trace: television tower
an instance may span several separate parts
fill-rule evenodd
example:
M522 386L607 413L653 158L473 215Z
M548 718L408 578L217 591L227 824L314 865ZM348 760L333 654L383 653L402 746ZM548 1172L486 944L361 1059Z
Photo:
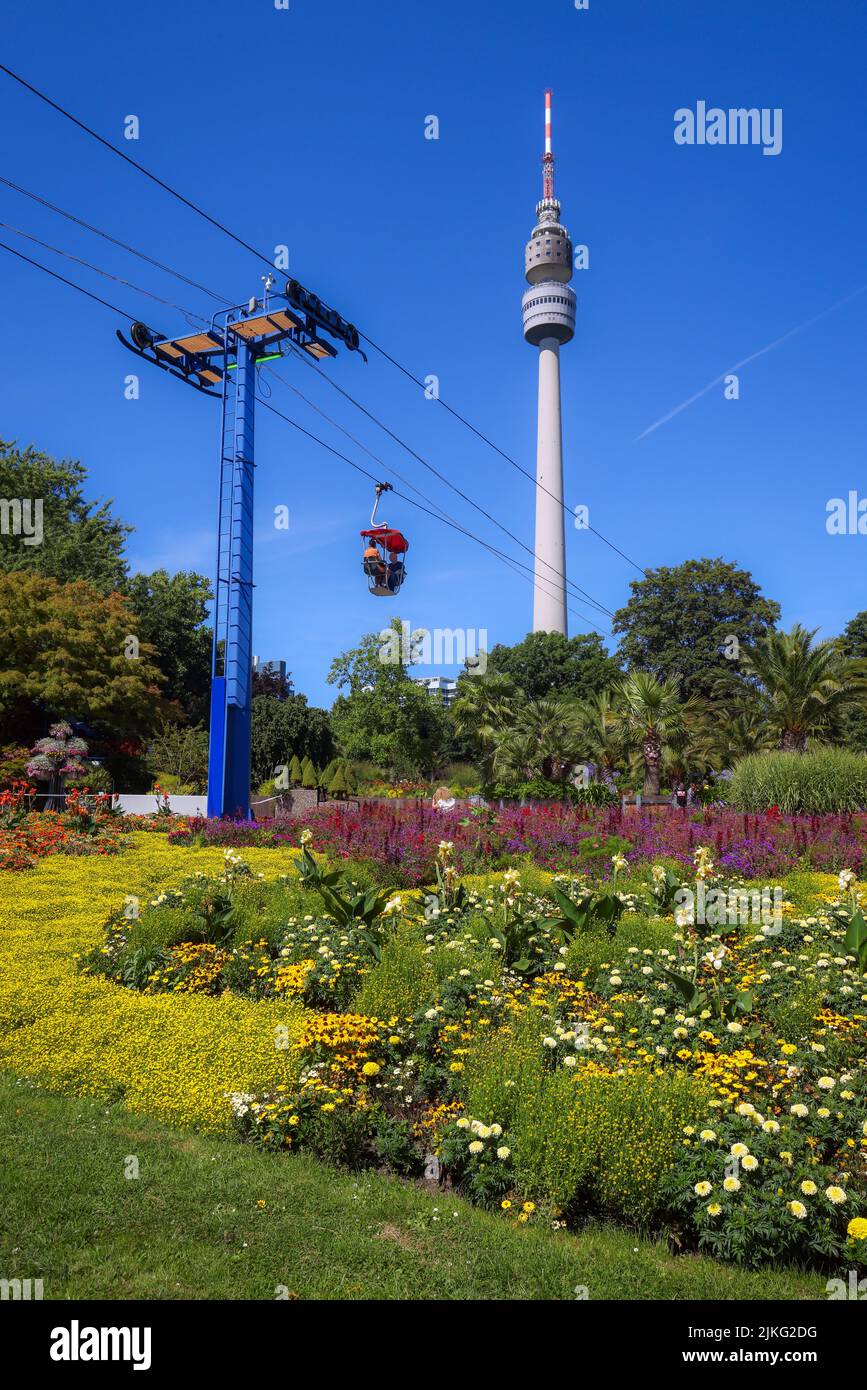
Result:
M543 156L543 197L536 207L537 222L525 249L525 275L530 287L522 297L523 330L526 341L539 349L539 381L538 400L533 631L567 632L565 529L560 392L560 347L574 336L577 297L568 282L573 274L573 250L570 236L560 222L560 204L554 196L554 157L552 151L551 90L545 91L545 152Z

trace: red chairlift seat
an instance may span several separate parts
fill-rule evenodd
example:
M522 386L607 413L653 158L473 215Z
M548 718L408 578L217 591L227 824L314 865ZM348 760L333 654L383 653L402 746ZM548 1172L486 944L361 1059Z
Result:
M364 572L368 580L369 591L373 596L392 597L399 592L405 577L404 557L409 547L409 542L400 531L383 523L360 532L361 540L368 542L364 551L376 550L376 556L365 554L363 561Z

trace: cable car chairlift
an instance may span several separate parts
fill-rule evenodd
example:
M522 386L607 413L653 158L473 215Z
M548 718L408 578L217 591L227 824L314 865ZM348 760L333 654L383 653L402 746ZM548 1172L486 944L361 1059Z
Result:
M376 524L376 515L381 493L392 489L392 484L377 482L374 506L371 514L369 529L360 531L361 541L366 542L363 557L363 570L368 582L369 591L373 596L392 597L399 592L406 575L404 557L410 544L402 533L383 522Z

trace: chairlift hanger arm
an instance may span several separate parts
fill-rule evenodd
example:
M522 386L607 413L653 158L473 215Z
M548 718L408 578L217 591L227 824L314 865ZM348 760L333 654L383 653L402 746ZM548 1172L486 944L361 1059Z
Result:
M140 348L126 338L122 332L118 329L115 334L119 341L129 350L136 355L207 396L217 399L221 398L222 392L210 390L198 381L194 380L193 376L178 369L167 362L160 359L154 351Z

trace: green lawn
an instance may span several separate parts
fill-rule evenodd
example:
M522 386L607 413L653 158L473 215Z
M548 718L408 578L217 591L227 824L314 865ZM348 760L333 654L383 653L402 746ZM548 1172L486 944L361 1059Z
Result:
M45 1299L274 1299L279 1286L306 1299L574 1299L576 1286L586 1285L590 1299L825 1299L825 1276L773 1270L750 1274L700 1258L671 1256L664 1243L643 1241L628 1232L603 1227L575 1237L532 1226L521 1228L442 1193L431 1194L388 1178L339 1174L307 1156L270 1156L228 1140L172 1129L102 1104L45 1093L10 1076L0 1078L0 1278L43 1278ZM129 1156L138 1160L139 1178L123 1175Z

